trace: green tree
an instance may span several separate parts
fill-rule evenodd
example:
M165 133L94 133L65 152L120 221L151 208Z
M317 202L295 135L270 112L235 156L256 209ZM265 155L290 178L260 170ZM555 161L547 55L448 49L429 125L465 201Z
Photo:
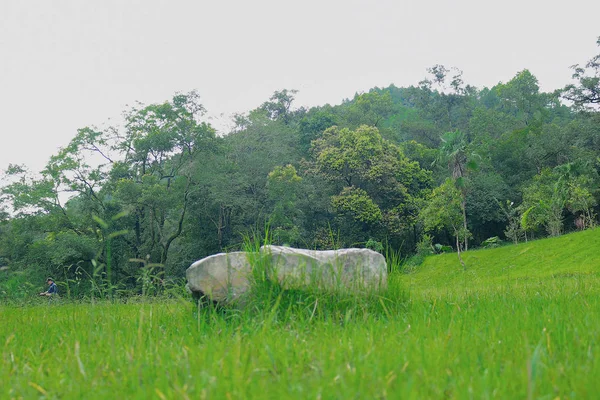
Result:
M506 83L497 85L495 90L500 100L499 108L505 113L513 116L520 120L525 124L531 123L532 119L537 116L539 118L541 112L548 101L547 95L540 94L538 80L529 70L525 70L518 72L516 76Z
M598 204L592 193L581 179L579 179L573 182L569 182L569 196L567 202L567 206L570 211L575 214L580 214L577 223L582 229L592 228L596 226L596 215L593 208Z
M442 185L434 189L429 197L425 207L420 211L420 217L423 222L425 232L438 232L443 229L449 230L454 238L459 260L464 267L465 265L462 259L460 242L465 240L465 238L471 234L465 227L463 223L463 206L462 208L463 197L461 191L456 187L455 182L451 179L447 179Z
M349 213L355 220L369 224L373 224L381 221L383 217L381 210L365 190L353 186L351 187L345 187L340 194L332 197L332 203L337 210L342 213Z
M505 225L510 223L502 209L498 208L498 203L496 199L516 198L515 191L510 188L501 176L489 168L483 159L478 170L469 172L468 183L468 189L466 193L466 214L468 217L468 225L469 229L473 234L473 240L479 243L491 237L500 235Z
M524 236L525 232L523 225L522 225L518 207L515 206L514 201L506 200L504 204L496 200L499 207L502 212L507 220L508 224L504 232L505 236L513 241L514 244L518 244L519 240Z
M377 128L363 125L355 130L333 127L326 130L320 139L313 142L313 152L315 159L315 166L318 173L337 185L339 192L332 200L335 207L362 224L366 224L372 231L381 223L389 234L398 234L401 230L413 226L418 212L419 200L430 184L431 174L419 167L418 163L409 160L398 147L381 137Z
M389 91L380 92L376 91L371 91L367 93L357 94L348 108L347 113L347 118L353 126L366 125L381 128L381 123L391 116L394 109L393 102Z
M275 167L268 175L267 186L270 200L274 203L273 210L269 218L269 226L275 240L279 243L285 243L289 245L293 245L298 244L300 237L298 217L301 212L297 206L297 201L302 180L298 175L294 166L289 164L284 167L280 166Z
M568 192L566 183L563 177L549 169L544 169L540 174L535 176L532 182L523 189L523 202L521 207L523 211L523 229L535 228L542 225L551 236L557 236L562 233L563 225L563 215L568 197Z
M199 100L198 92L191 92L187 94L177 94L168 102L133 108L127 112L125 129L114 148L121 151L123 161L114 167L119 173L113 176L118 179L115 183L117 199L133 218L131 222L134 227L131 237L135 258L141 258L147 255L165 266L167 262L171 246L182 234L186 215L194 187L193 170L202 153L213 148L215 139L215 130L201 119L205 111Z
M311 142L319 137L326 129L338 124L339 117L334 113L329 105L321 108L314 108L308 111L299 122L299 127L298 127L300 136L299 143L303 155L309 156Z
M576 107L580 109L597 110L594 105L600 104L600 53L591 59L582 67L577 64L572 67L574 72L572 78L578 82L567 85L562 91L562 97L573 102ZM597 40L598 47L600 45L600 36Z
M283 89L283 90L274 92L274 93L269 100L261 105L260 110L264 111L271 120L281 120L286 124L290 122L292 114L292 104L298 91L294 90Z
M442 136L442 144L440 150L441 159L446 162L454 183L461 193L461 211L463 218L463 227L464 231L468 231L467 222L466 204L467 198L468 184L466 179L468 171L478 168L474 155L469 153L469 146L466 137L462 131L457 130L452 132L448 132ZM468 235L463 236L464 249L468 251Z
M600 178L594 163L587 162L583 159L575 162L564 164L555 168L555 170L566 183L567 189L567 197L566 206L569 211L577 216L576 224L578 228L583 229L594 227L596 225L594 207L598 204L594 195L598 193L598 185Z
M456 68L448 68L439 64L427 69L429 77L419 82L419 88L413 88L413 102L417 106L422 117L433 122L438 129L438 133L458 129L464 130L473 111L476 89L470 85L466 85L462 78L463 72Z

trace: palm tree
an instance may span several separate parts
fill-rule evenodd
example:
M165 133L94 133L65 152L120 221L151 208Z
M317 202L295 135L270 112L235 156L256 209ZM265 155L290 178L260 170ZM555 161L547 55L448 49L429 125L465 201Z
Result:
M477 163L469 157L468 148L468 142L465 135L462 131L457 130L445 133L441 138L440 155L440 159L446 162L456 186L460 190L462 197L461 206L463 217L464 239L464 249L468 251L468 234L466 210L466 184L464 179L470 169L477 169Z

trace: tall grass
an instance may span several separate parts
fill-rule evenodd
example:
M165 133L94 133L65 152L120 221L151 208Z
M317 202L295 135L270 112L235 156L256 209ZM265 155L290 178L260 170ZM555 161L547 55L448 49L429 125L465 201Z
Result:
M596 267L597 257L561 256L558 250L542 260L538 248L580 250L581 255L596 237L583 235L560 242L529 242L530 250L518 246L513 257L503 261L513 267L502 271L498 249L465 253L466 273L440 255L428 258L422 267L409 274L392 273L387 291L365 296L315 291L284 290L275 284L244 307L201 307L185 298L136 303L54 304L46 302L26 307L0 306L0 398L97 399L111 398L302 399L397 399L529 398L534 399L595 398L600 391L600 276ZM539 262L523 269L520 264L530 265L529 253L535 253ZM585 259L587 265L575 265Z
M315 320L348 321L353 318L379 317L384 318L401 311L405 308L406 299L400 285L392 283L385 290L377 291L371 289L353 290L344 290L340 287L335 290L324 290L319 284L320 276L309 277L313 285L305 287L284 288L277 278L277 266L272 263L273 258L260 251L261 246L270 245L269 231L267 227L264 234L245 238L244 251L248 254L248 258L252 268L250 291L240 303L233 305L241 308L244 313L249 314L254 318L262 318L268 320L311 322Z
M1 307L0 398L107 398L345 398L517 398L564 397L593 398L600 388L600 366L597 360L600 332L598 280L584 282L567 278L556 282L546 282L547 291L542 294L536 286L505 292L486 292L446 301L442 294L426 299L408 299L403 310L366 312L347 305L334 308L328 299L310 299L291 313L283 298L270 309L220 310L212 307L198 308L188 301L167 301L162 303L43 306L19 308Z

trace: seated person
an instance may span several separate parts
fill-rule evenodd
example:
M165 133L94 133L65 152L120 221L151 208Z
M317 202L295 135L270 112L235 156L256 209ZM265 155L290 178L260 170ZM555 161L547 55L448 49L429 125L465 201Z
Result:
M40 296L46 296L50 297L54 295L57 295L57 287L53 279L49 277L47 280L47 283L49 286L48 290L45 292L40 293Z

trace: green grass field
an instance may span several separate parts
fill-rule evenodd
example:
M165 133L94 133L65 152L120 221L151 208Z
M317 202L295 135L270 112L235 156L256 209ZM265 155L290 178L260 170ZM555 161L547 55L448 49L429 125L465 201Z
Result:
M389 290L379 296L360 297L291 292L253 302L243 310L200 309L187 299L119 304L73 304L40 302L39 306L0 306L0 398L96 399L115 398L199 399L282 398L313 399L488 399L591 399L600 397L600 230L594 230L550 239L463 254L467 268L463 271L454 253L430 257L412 274L391 276Z

